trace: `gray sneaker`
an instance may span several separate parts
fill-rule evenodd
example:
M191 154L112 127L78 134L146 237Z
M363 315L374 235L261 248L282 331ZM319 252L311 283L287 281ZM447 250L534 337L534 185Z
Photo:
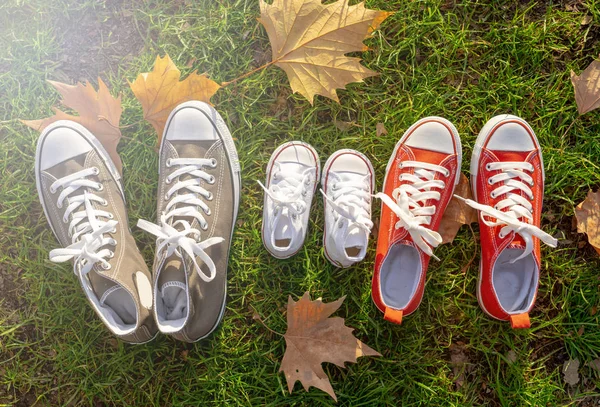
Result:
M179 105L173 110L166 124L159 153L158 213L158 225L140 219L138 226L157 237L157 249L153 268L154 286L154 312L159 331L187 342L194 342L204 338L216 329L224 314L227 291L227 269L230 245L239 205L241 184L238 157L232 137L221 116L208 104L196 100Z
M143 343L153 339L157 330L150 311L153 304L149 270L129 230L124 195L119 173L108 154L97 139L84 127L72 121L59 121L45 128L39 139L37 146L35 169L38 194L49 224L59 242L64 248L50 251L50 260L54 262L74 261L74 271L92 307L111 331L126 342Z

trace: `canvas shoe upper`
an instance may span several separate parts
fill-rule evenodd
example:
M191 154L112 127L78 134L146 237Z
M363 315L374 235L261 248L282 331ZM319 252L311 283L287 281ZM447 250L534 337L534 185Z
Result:
M216 329L224 314L227 291L227 270L230 246L239 205L241 184L238 157L232 137L221 116L208 104L198 101L190 101L177 106L170 115L165 127L159 153L159 177L157 211L158 223L154 224L143 220L138 221L138 226L157 236L157 248L153 268L155 305L154 314L160 331L187 342L193 342L204 338Z
M324 198L325 226L323 242L326 256L331 263L339 267L348 267L355 263L364 259L368 245L369 236L373 223L371 219L371 197L375 183L373 166L366 156L354 150L339 150L330 157L325 164L321 182L322 186L321 192Z
M151 314L152 296L149 271L138 249L129 229L124 195L119 173L108 154L94 135L77 123L69 121L59 121L50 125L42 132L37 145L35 169L38 194L49 224L59 242L64 248L52 250L49 259L54 262L63 262L73 260L75 273L92 307L110 331L125 341L135 343L147 342L155 336L157 330Z
M266 184L259 183L264 191L264 200L262 234L263 244L274 257L282 259L290 257L297 253L303 245L307 231L310 209L320 171L320 164L318 155L312 146L302 142L295 141L284 144L277 148L271 157L267 167Z
M434 248L443 240L437 232L443 214L452 196L455 186L459 181L462 156L461 145L457 130L449 121L438 117L426 117L411 126L397 144L388 164L382 193L376 195L382 202L374 275L372 283L372 297L378 309L384 313L384 318L390 322L401 323L402 317L415 311L422 300L428 264Z
M510 320L513 328L526 328L530 327L529 314L536 299L541 262L540 240L555 248L557 240L540 229L540 222L544 189L544 170L541 150L535 134L527 122L515 116L501 115L493 118L485 125L477 138L471 161L471 178L474 200L465 200L469 205L480 211L479 221L482 253L477 294L480 306L492 317L502 320Z

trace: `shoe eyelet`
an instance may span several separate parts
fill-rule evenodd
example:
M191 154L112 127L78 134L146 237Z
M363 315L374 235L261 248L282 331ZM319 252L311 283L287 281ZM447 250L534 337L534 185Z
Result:
M99 183L98 184L96 189L99 191L103 191L104 189L104 188L103 184Z
M171 184L172 181L168 176L165 180L165 184Z
M57 203L57 208L62 209L63 207L62 203L58 202Z
M493 192L491 192L490 195L491 198L495 199L496 198L496 194Z
M491 185L493 184L492 179L493 178L488 178L488 184Z
M102 206L108 206L108 202L105 198L102 203Z
M98 175L100 171L99 170L97 167L93 167L93 173L94 175Z
M445 176L448 177L450 176L450 171L448 170L446 170Z
M49 189L51 194L55 194L57 191L57 189L52 187L52 185Z
M114 215L111 213L108 214L108 219L114 219Z
M212 185L213 184L214 184L216 180L214 176L211 175L208 181L208 183Z
M403 166L403 162L401 162L398 164L398 168L401 169L403 169L404 165Z
M208 191L208 196L207 194L206 198L208 201L212 201L214 197L213 193L209 192Z
M117 232L116 226L115 228L114 228L111 230L111 234L116 234ZM115 246L116 244L116 239L115 241Z
M486 164L485 168L487 169L485 170L491 171L491 166L489 162L488 164Z
M108 263L104 264L101 265L103 266L101 266L103 270L109 270L111 269L111 265Z
M168 193L167 192L164 196L164 200L166 201L169 200L170 197Z
M62 222L63 220L63 223L67 224L68 223L68 219L64 217L63 216Z
M208 224L206 221L205 223L201 225L201 229L205 231L208 230Z
M109 258L112 258L110 259L114 258L115 254L113 251L110 251L109 254Z
M171 165L172 162L170 158L168 159L167 159L165 164L167 168L168 167L171 167L172 163Z
M210 216L212 212L211 212L210 208L206 208L208 209L203 212L208 216Z
M211 164L212 168L216 168L217 164L217 160L214 158L211 159Z
M332 190L335 191L338 189L337 183L336 185L335 183L332 187Z

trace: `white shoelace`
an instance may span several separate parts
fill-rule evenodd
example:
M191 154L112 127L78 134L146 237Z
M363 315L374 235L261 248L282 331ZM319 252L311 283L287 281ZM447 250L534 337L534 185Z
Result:
M197 272L204 282L211 282L216 277L216 266L205 250L213 245L221 243L225 240L220 237L214 237L201 241L201 231L192 227L190 222L181 219L173 221L174 217L188 217L196 219L203 231L208 230L208 224L204 216L210 215L210 209L200 197L210 201L214 195L201 186L202 182L212 184L216 181L213 176L202 170L206 167L217 168L217 159L181 158L167 160L167 167L176 166L180 167L166 177L165 184L171 184L173 180L184 175L189 175L193 177L184 181L178 181L166 192L165 199L169 201L166 206L165 211L160 218L160 225L140 219L136 225L157 237L157 253L166 248L168 256L175 254L182 259L185 252L191 259ZM204 273L196 260L197 255L209 269L209 274Z
M80 195L71 195L81 188L90 188L101 192L104 185L86 178L100 174L97 166L82 170L59 179L53 182L50 187L50 191L53 195L60 187L64 187L57 199L57 207L62 208L67 199L67 205L62 222L67 223L70 216L73 215L68 230L72 240L72 244L64 248L52 250L49 255L50 260L54 262L64 262L74 259L76 264L80 266L75 268L80 270L81 275L85 275L90 272L96 263L101 263L103 270L108 270L112 267L106 259L114 257L114 252L106 248L100 249L108 245L116 246L117 240L103 235L116 232L117 221L113 220L113 214L93 207L92 201L104 206L108 205L106 200L85 190ZM83 204L83 210L74 211ZM105 217L108 221L99 219Z
M348 220L351 225L355 225L369 234L373 226L373 223L370 218L370 211L369 198L371 193L367 176L362 182L352 181L340 181L334 182L331 188L332 194L330 198L321 188L320 190L328 203L336 214ZM339 229L344 225L339 222Z
M441 193L432 189L445 189L446 183L441 180L435 180L436 173L440 173L446 177L450 175L449 171L441 166L423 162L405 161L400 163L399 168L414 168L414 174L404 173L400 174L399 181L408 181L392 191L392 197L380 192L374 196L381 199L384 204L390 208L399 219L395 225L396 229L405 228L410 235L414 243L426 254L439 260L433 253L432 247L437 247L442 241L442 237L436 232L423 225L429 225L436 210L435 205L423 206L427 200L440 200Z
M276 163L277 168L274 171L274 179L281 179L281 181L267 188L261 182L257 180L258 183L268 196L274 203L274 216L282 215L286 212L295 220L306 211L307 206L303 198L307 193L306 187L311 184L311 172L314 169L308 169L301 174L290 171L283 173L280 164Z
M535 199L531 189L534 185L533 178L525 172L533 172L534 168L532 164L525 162L496 162L487 164L486 169L490 171L503 171L487 179L490 185L502 182L500 186L491 191L490 196L494 198L503 195L507 196L493 207L480 204L472 200L456 196L467 204L480 212L481 220L489 227L502 226L498 237L503 238L512 232L521 235L526 245L524 252L518 257L509 262L513 263L529 255L533 250L533 237L537 237L546 244L556 248L557 240L534 225L520 220L521 217L533 222L533 204L529 201ZM511 191L521 191L530 199L528 199ZM495 218L495 221L487 220L484 215Z

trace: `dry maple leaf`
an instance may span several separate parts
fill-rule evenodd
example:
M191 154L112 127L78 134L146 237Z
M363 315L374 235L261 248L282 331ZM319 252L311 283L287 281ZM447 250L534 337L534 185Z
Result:
M289 296L287 310L287 317L288 329L284 336L286 340L286 351L283 358L280 370L285 373L289 392L292 392L295 382L300 380L306 392L312 386L324 391L337 401L336 396L329 380L321 365L324 361L343 367L345 362L356 363L357 358L363 356L381 356L380 354L363 343L352 335L353 329L345 326L343 317L330 317L341 305L345 297L333 302L325 304L319 299L312 301L307 291L297 303Z
M578 76L571 70L571 79L574 89L576 102L579 114L582 115L595 109L600 107L600 60L595 60Z
M477 221L478 219L476 210L467 205L466 203L454 197L453 197L449 203L443 215L438 231L442 237L442 244L449 243L453 241L460 227L465 224L469 224ZM465 175L461 173L459 184L456 186L454 194L458 195L466 199L473 199L469 181Z
M160 143L169 114L179 104L193 100L199 100L209 103L211 98L221 86L204 75L193 72L180 82L181 73L169 56L165 54L164 58L157 56L152 72L140 74L133 83L129 82L130 87L142 106L144 114L144 118L152 124L158 134L158 143Z
M593 246L596 251L600 254L600 191L595 192L595 193L590 190L587 195L586 199L575 208L575 215L577 223L577 232L587 234L589 243Z
M339 102L336 90L345 88L346 84L353 82L361 82L366 78L378 74L360 65L360 58L345 56L346 53L367 50L363 42L392 13L388 12L366 9L363 3L350 6L347 0L340 0L324 5L321 0L274 0L272 4L267 4L264 0L260 0L261 16L258 20L266 29L272 48L272 62L286 72L293 91L301 94L313 103L315 95L319 94Z
M117 146L122 135L119 126L122 111L121 102L121 96L114 98L103 81L98 77L98 93L89 82L70 85L53 81L48 81L59 93L62 97L61 104L77 112L79 116L70 115L54 107L54 116L40 120L21 120L26 125L41 132L49 125L60 120L69 120L79 123L92 133L101 143L108 153L121 174L122 172L122 163L117 151Z

